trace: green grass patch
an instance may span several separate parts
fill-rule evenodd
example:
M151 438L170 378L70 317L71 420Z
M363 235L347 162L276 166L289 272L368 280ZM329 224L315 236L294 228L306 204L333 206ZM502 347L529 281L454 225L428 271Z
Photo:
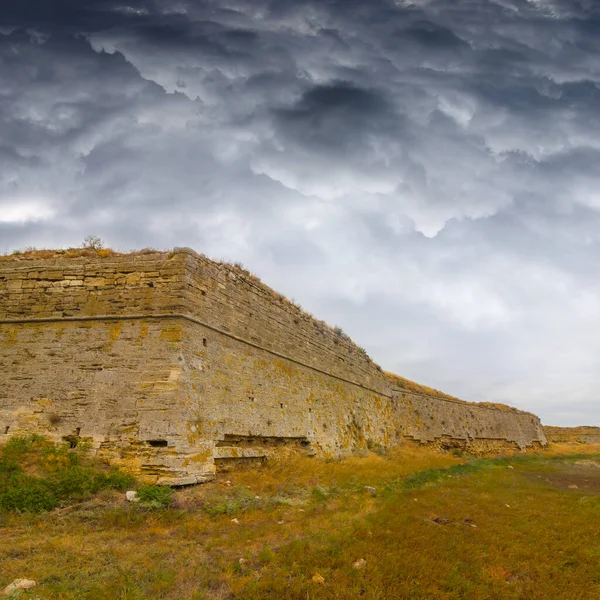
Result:
M0 450L0 511L11 512L42 512L84 500L104 489L112 489L123 491L135 484L134 478L115 469L96 463L87 456L89 450L84 446L71 449L68 444L54 444L35 434L33 435L12 437Z
M164 486L157 486L149 485L140 487L137 491L140 505L145 508L158 509L167 509L173 504L173 491L170 487Z

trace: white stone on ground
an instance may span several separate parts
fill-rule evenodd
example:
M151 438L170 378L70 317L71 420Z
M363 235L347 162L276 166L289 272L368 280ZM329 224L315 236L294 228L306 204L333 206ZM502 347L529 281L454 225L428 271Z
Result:
M3 592L5 596L11 596L16 594L21 590L29 589L34 587L38 584L34 580L22 579L16 579L5 587Z

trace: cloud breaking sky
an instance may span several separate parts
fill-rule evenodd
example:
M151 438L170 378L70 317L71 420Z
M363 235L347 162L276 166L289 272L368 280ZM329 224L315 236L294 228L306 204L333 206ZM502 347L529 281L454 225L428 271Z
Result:
M269 284L328 322L342 326L384 368L470 400L506 402L539 414L545 424L600 424L600 123L600 4L595 0L214 0L24 0L0 3L0 249L79 246L85 234L100 234L112 248L189 246L214 258L240 261Z

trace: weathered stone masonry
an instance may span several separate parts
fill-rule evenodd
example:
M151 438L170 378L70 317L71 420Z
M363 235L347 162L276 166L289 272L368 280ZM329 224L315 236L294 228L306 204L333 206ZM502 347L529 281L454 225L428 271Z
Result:
M192 483L212 477L217 466L234 461L255 460L286 449L337 457L366 447L392 447L406 438L447 447L455 446L483 450L544 444L546 440L538 418L528 413L503 410L415 392L383 373L362 350L236 266L214 262L188 249L177 249L172 252L120 255L66 257L63 253L46 258L3 258L0 267L0 437L35 431L59 439L89 438L99 455L151 480L167 483Z

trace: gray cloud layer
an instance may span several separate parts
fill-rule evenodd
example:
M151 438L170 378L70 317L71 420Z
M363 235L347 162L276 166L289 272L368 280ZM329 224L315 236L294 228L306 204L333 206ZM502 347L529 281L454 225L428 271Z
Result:
M77 245L86 233L98 233L115 247L190 245L214 257L242 261L266 281L328 321L341 325L386 368L472 400L506 401L539 413L548 424L599 423L600 286L595 275L600 246L600 5L592 0L447 0L244 2L38 0L0 5L0 248Z

